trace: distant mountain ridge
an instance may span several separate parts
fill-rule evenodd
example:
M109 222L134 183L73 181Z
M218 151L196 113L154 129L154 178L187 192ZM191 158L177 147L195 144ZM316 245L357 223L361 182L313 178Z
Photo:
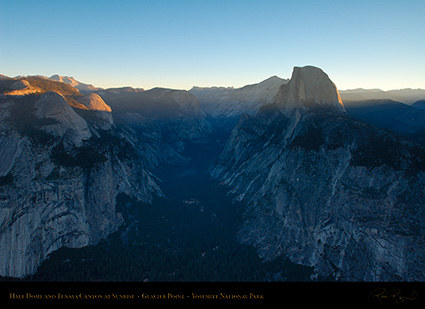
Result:
M204 110L207 115L220 118L238 116L244 113L252 114L256 112L259 107L264 104L271 103L275 98L281 85L288 81L275 76L273 76L257 84L249 85L236 89L232 88L216 87L200 88L202 87L193 87L189 92L196 96L200 102L202 110Z
M232 87L199 87L195 86L187 90L199 98L203 110L215 116L235 115L242 113L237 111L236 105L245 112L251 113L258 108L260 104L270 103L281 85L287 82L290 79L283 79L277 76L272 76L263 81L256 84L248 85L236 89ZM391 100L404 103L410 105L417 101L425 100L425 89L414 89L410 88L389 90L356 88L354 89L338 90L343 101L387 100ZM49 77L39 75L35 76L65 83L83 92L100 92L104 91L127 92L140 92L145 90L142 88L125 87L104 89L96 87L91 84L82 83L73 77L63 76L56 74ZM12 78L5 75L0 74L0 80L6 80ZM21 78L25 76L18 76L15 79Z
M357 88L359 89L345 90L340 90L340 94L343 101L354 101L377 100L391 100L401 102L410 105L417 101L425 99L425 89L412 89L410 88L394 90L385 91L378 89L367 89Z
M78 81L72 77L62 76L60 76L56 74L50 77L51 80L62 82L68 84L77 89L80 91L93 91L97 90L97 88L90 84L86 84Z

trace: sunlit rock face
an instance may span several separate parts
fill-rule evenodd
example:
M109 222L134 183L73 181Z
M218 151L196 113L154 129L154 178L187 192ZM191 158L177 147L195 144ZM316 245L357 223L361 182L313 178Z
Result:
M91 93L84 95L78 100L87 110L79 110L80 114L90 119L90 123L97 128L103 130L110 130L114 124L111 107L105 103L101 97L95 93Z
M6 91L7 95L14 96L29 95L27 94L39 93L41 92L39 88L31 86L29 82L25 80L17 80L11 84L7 92Z
M85 120L75 112L62 95L56 92L52 91L44 94L34 103L34 107L35 111L34 114L39 120L46 120L46 124L40 129L56 137L60 137L66 134L74 145L80 146L84 140L89 139L92 135ZM49 120L51 124L47 124Z
M288 115L296 110L306 110L320 106L328 109L332 109L336 111L345 112L344 106L336 86L322 70L316 67L310 66L304 67L295 67L293 71L292 76L289 83L282 85L278 94L277 103L278 107L284 114Z
M116 198L121 192L139 201L150 203L154 196L164 196L152 171L159 164L190 164L190 160L185 154L186 143L204 143L210 130L195 96L186 91L158 88L144 92L131 92L103 91L104 99L96 93L81 94L69 87L65 87L48 79L37 80L44 88L53 90L27 95L11 95L10 91L32 88L31 79L25 80L8 79L0 102L0 236L0 276L21 277L33 274L50 253L62 247L78 248L95 244L118 229L123 222L123 217L116 207ZM68 95L63 95L60 91L67 91ZM112 107L104 101L111 102Z
M346 114L336 88L324 72L317 68L294 68L293 76L287 85L283 85L275 103L263 106L255 116L243 116L231 135L217 164L211 170L211 174L229 187L239 200L245 200L249 205L245 215L245 221L238 233L238 240L256 247L260 256L268 261L280 256L287 256L294 262L315 267L315 278L332 278L340 280L423 280L425 276L422 266L424 262L425 236L424 196L425 166L422 161L423 149L411 142L369 125L349 118Z
M52 252L62 247L77 248L98 243L102 239L118 229L123 222L122 216L116 209L116 196L122 192L148 203L154 195L163 195L145 168L139 154L129 140L129 136L124 133L109 126L107 132L98 126L99 117L81 113L78 109L72 108L61 94L53 91L38 95L17 97L5 94L1 100L0 147L0 276L24 277L33 273L45 258ZM104 104L101 110L83 112L106 113L112 117ZM94 97L98 104L100 98Z
M112 110L110 106L106 104L100 96L95 93L91 93L86 95L85 95L78 101L81 103L89 110L96 111L101 111L112 112Z

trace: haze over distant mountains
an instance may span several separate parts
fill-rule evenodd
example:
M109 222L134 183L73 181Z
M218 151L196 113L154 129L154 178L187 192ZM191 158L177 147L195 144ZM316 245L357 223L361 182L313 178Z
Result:
M417 101L421 100L425 95L425 89L412 89L408 88L395 90L383 91L379 89L364 89L360 88L358 89L346 90L340 91L341 96L344 101L352 101L377 100L391 100L401 102L407 104L412 104Z
M216 117L227 117L239 115L243 112L252 114L263 104L271 103L274 100L281 85L289 82L276 76L273 76L257 84L249 85L236 89L229 87L212 87L206 88L198 87L194 87L189 91L197 97L200 102L202 109L209 115Z
M50 78L38 76L12 78L0 77L0 277L84 280L203 280L275 280L410 281L425 280L425 210L424 206L425 162L425 89L409 89L387 91L358 89L339 91L328 75L316 66L295 67L289 80L273 76L259 83L239 88L209 87L193 87L190 91L159 88L146 90L128 87L103 89L79 82L73 78L55 75ZM50 263L49 272L43 273L43 263Z
M204 109L213 113L219 113L220 108L228 109L231 107L224 107L225 103L231 101L235 104L235 102L246 102L240 108L248 111L255 108L259 100L265 102L273 100L273 94L277 94L277 89L290 79L283 79L277 76L273 76L257 84L249 85L240 88L228 87L199 87L195 86L188 91L196 95L203 103ZM344 102L353 101L380 100L390 100L404 103L410 105L417 101L425 99L425 89L417 89L407 88L384 91L379 89L371 89L357 88L355 89L339 90L340 96ZM65 83L83 92L101 91L106 89L93 86L93 85L80 82L73 77L63 76L56 74L50 77L38 75L38 77L47 78ZM126 92L140 92L145 90L142 88L135 88L129 87L112 88L108 88L107 91ZM0 74L0 78L11 78L4 75ZM217 107L212 111L211 105ZM17 78L23 77L19 75Z

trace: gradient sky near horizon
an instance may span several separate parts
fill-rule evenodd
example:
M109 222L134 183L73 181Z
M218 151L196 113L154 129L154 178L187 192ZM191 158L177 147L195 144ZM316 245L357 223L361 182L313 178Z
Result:
M178 89L189 89L193 86L240 86L256 83L274 75L284 78L290 78L294 66L314 65L323 69L340 89L367 88L379 88L383 90L406 88L425 88L425 0L383 1L374 0L338 1L327 0L319 1L229 0L225 1L147 0L122 1L0 0L0 73L8 76L27 75L55 75L72 76L82 82L105 88L127 86L149 89L157 86Z

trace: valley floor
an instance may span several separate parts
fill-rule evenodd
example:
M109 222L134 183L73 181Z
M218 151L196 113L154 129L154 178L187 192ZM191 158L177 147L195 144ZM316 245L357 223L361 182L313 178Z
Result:
M236 239L236 232L242 221L245 204L232 202L232 197L227 194L228 189L209 178L208 167L215 153L204 146L192 145L192 164L183 166L163 166L154 173L161 179L160 186L166 198L156 198L152 205L139 202L121 193L117 198L117 210L123 214L125 222L120 229L96 245L77 249L62 248L55 252L44 262L36 273L24 280L47 281L234 281L308 281L312 272L311 268L293 264L288 259L280 258L270 262L263 262L252 247L238 243Z

